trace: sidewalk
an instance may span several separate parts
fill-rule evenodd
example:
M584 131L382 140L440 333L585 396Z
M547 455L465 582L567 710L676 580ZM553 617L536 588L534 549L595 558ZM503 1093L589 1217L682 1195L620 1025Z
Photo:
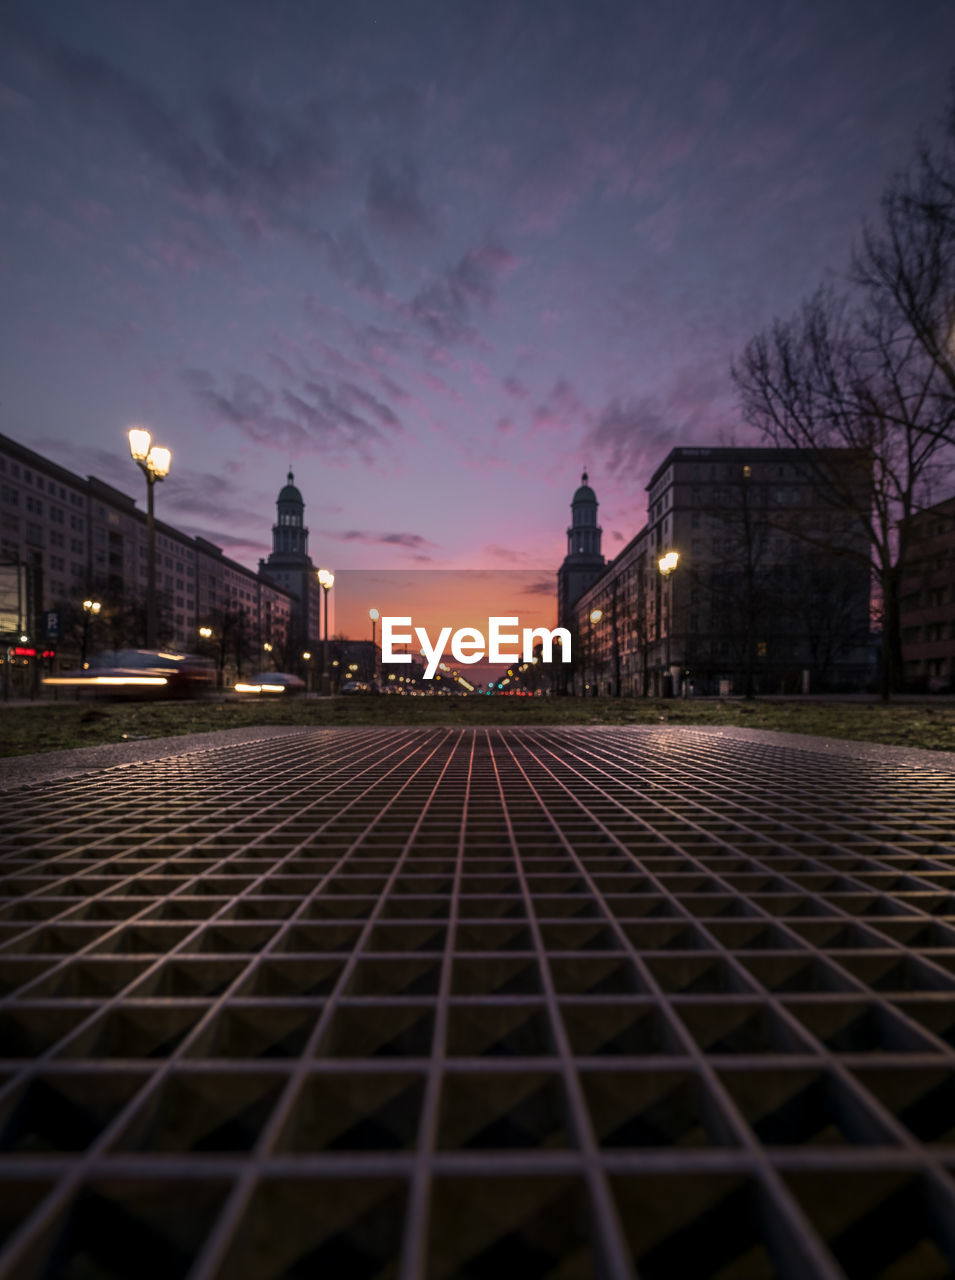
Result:
M118 1276L158 1274L201 1280L261 1280L293 1273L419 1277L542 1275L619 1277L774 1276L820 1280L878 1274L944 1276L955 1264L955 755L743 730L663 726L636 728L394 729L365 728L260 730L85 750L0 766L0 1219L7 1218L1 1280L71 1268Z

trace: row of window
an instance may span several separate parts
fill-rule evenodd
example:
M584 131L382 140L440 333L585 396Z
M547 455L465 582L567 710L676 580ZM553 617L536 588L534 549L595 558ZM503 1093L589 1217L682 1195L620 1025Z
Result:
M902 633L902 639L903 645L908 645L926 642L937 642L955 639L955 623L946 621L928 623L924 625L915 625L904 627Z

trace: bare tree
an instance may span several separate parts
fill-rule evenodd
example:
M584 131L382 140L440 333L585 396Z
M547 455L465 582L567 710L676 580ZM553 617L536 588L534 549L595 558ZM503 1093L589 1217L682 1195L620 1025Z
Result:
M832 681L837 664L866 646L870 632L871 618L865 579L860 577L857 563L836 549L823 551L807 549L785 567L788 600L786 612L794 632L804 638L815 688L824 687ZM863 593L860 600L860 582Z
M805 450L804 469L820 497L837 513L848 514L865 537L871 556L883 607L882 696L887 699L901 679L901 643L899 617L900 570L906 551L905 522L925 499L927 489L946 462L946 446L955 425L955 396L946 401L937 394L939 372L890 298L876 288L864 288L850 297L820 288L793 319L779 322L751 341L732 373L741 394L744 416L775 444ZM833 450L853 449L857 465L846 465ZM820 546L831 538L831 530L821 530ZM861 482L866 470L871 483Z
M922 146L912 167L894 178L883 195L880 223L865 226L861 243L853 258L852 279L870 294L884 299L899 317L905 330L919 347L938 376L929 394L940 401L937 422L927 430L937 430L940 441L955 443L951 414L945 408L955 395L955 79L943 139L937 148Z
M900 570L906 553L906 521L928 499L931 486L950 470L955 439L955 83L944 136L937 148L921 147L911 168L888 183L877 222L865 226L843 294L820 289L793 319L778 322L750 343L734 373L746 418L775 443L807 449L810 475L835 507L851 515L870 541L883 627L882 694L886 698L901 679L901 643L899 619ZM872 477L871 503L857 484L848 488L824 451L849 446L869 457Z
M710 547L715 559L690 555L685 566L692 595L700 598L708 620L705 638L687 629L686 658L688 665L725 665L728 660L741 676L744 696L751 699L756 691L756 677L761 657L777 658L782 649L780 638L789 634L786 618L787 592L780 587L778 542L784 537L775 527L766 500L766 486L754 479L750 465L740 463L711 494L705 505Z

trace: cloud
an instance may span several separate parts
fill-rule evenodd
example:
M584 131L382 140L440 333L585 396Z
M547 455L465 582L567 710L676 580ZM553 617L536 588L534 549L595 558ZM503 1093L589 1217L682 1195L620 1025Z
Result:
M452 341L473 337L472 318L478 310L486 311L495 299L499 282L507 277L517 266L517 260L508 250L497 244L486 244L465 253L455 266L449 268L416 295L410 306L411 316L438 341Z
M515 375L509 375L503 379L501 385L508 395L519 400L524 400L529 396L529 391L525 384L520 381Z
M177 525L180 531L193 538L201 538L221 548L229 558L246 556L256 559L265 559L272 550L271 542L237 534L215 528L184 522Z
M383 295L387 287L388 280L385 270L375 258L360 233L354 227L345 227L336 235L323 230L315 233L314 242L322 252L326 264L339 278L356 285L361 290L375 297Z
M485 545L482 549L482 554L486 557L500 562L510 570L521 572L537 568L540 562L540 557L530 552L523 550L492 543ZM553 578L550 585L553 591Z
M366 197L366 210L371 221L380 230L395 236L404 236L433 230L433 221L421 198L419 190L420 176L417 167L410 159L406 158L394 168L382 163L375 164L370 175Z
M524 594L530 595L542 596L546 598L556 597L556 574L552 574L544 576L529 583L523 587Z
M420 535L400 532L380 533L358 530L351 530L342 532L323 531L321 536L332 540L370 545L395 546L410 550L418 551L426 547L432 547L436 545ZM430 557L419 557L415 559L430 559Z
M532 422L534 431L565 431L578 428L590 420L590 414L581 400L572 384L566 378L560 378L553 385L544 399L533 409Z
M312 376L275 390L248 373L233 375L231 389L221 389L212 374L191 368L181 376L207 418L238 430L251 441L288 455L321 450L328 456L342 461L356 455L368 463L387 441L388 435L400 429L400 421L389 407L354 384L345 382L327 385Z
M237 223L250 233L260 233L270 221L308 231L313 197L338 178L336 137L326 105L315 96L290 108L273 109L260 102L250 105L222 89L211 90L190 113L174 111L159 95L101 54L77 49L32 26L18 22L9 37L47 81L67 95L71 112L88 128L112 133L120 126L145 154L169 173L198 210L213 195L225 201Z
M678 444L686 442L686 436L680 425L667 416L658 401L649 396L635 401L623 402L615 399L606 406L593 428L587 433L584 443L605 456L608 469L634 477L642 476L658 465L667 452Z

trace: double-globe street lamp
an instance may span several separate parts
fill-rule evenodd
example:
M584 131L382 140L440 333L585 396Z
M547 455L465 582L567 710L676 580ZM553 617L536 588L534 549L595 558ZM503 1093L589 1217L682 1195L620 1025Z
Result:
M330 679L328 633L328 595L334 583L334 575L332 571L321 567L317 572L318 581L323 590L324 602L323 651L322 680L322 692L326 694L330 693Z
M154 493L155 483L164 479L169 473L171 462L171 450L153 445L150 432L143 427L133 427L128 433L130 452L133 459L144 473L147 483L147 590L146 613L146 649L156 649L156 599Z
M679 552L672 550L661 556L658 562L659 571L663 578L666 588L667 607L666 628L666 666L662 686L662 697L667 698L673 697L673 678L671 660L671 640L673 613L672 608L672 574L676 570L679 560Z
M91 619L99 614L102 606L100 602L90 599L85 599L82 604L84 616L83 621L81 663L81 667L86 670L87 664L87 655L88 633Z

